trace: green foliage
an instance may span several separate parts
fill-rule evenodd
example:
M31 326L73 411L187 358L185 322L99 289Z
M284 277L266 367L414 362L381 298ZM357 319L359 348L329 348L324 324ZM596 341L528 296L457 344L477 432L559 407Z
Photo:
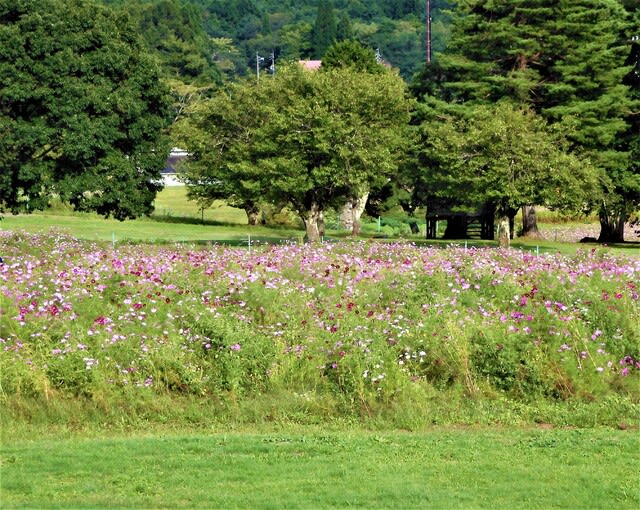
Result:
M205 28L209 36L234 40L234 77L251 73L255 66L255 52L264 53L275 50L278 59L284 62L304 58L321 58L327 47L334 41L355 39L369 47L378 48L390 63L401 71L403 77L408 78L420 67L424 54L424 3L403 0L387 0L355 1L335 0L331 3L324 3L313 0L282 1L274 0L189 0L191 4L197 5L204 13ZM448 7L448 2L432 0L434 23L434 47L443 48L447 30L447 21L441 9ZM316 23L322 23L323 27L316 27ZM321 52L316 50L319 43Z
M354 36L353 28L351 20L347 13L343 13L340 17L336 27L336 40L339 41L351 40Z
M328 49L323 57L321 70L325 70L335 68L341 68L348 67L360 72L375 73L381 73L385 70L376 60L375 54L372 50L365 47L356 41L352 40L347 40L332 44Z
M75 0L71 3L55 0L37 1L22 0L0 2L0 74L3 84L0 94L0 207L19 212L45 208L54 193L80 210L91 210L120 219L131 218L150 213L156 192L161 188L159 171L168 153L168 144L163 132L169 121L169 98L167 89L160 83L158 69L140 44L135 28L124 14L116 14L89 1Z
M203 24L208 38L233 40L233 48L230 54L216 54L214 71L219 70L232 79L252 73L255 68L255 53L275 52L278 60L285 62L316 56L314 36L327 41L319 42L324 49L333 41L354 39L371 48L379 48L389 63L399 70L405 79L411 77L421 66L424 59L424 3L411 0L335 0L321 9L318 0L170 0L179 10L174 18L177 23L184 21L198 35ZM164 62L171 54L175 57L173 65L164 69L180 72L178 57L182 56L193 64L192 69L201 68L210 58L211 52L202 52L208 42L199 38L195 45L176 33L179 44L172 40L166 44L160 41L154 47L163 48L160 57ZM433 45L436 50L443 50L448 34L448 17L443 11L449 7L449 2L442 0L432 0ZM100 0L105 3L134 12L155 10L158 3L145 0L141 6L131 0ZM328 22L327 30L319 32L314 29L315 23L323 19ZM169 27L168 36L172 38L174 22L161 21L160 26ZM194 26L192 13L199 19ZM186 10L191 13L188 18L183 17ZM154 34L143 30L145 37Z
M317 220L311 216L356 196L394 171L405 140L402 134L408 119L408 104L404 96L404 84L398 76L390 72L378 74L360 73L349 67L330 69L321 73L307 72L297 65L281 67L273 78L233 85L227 93L218 95L195 112L184 128L184 141L194 161L186 167L184 177L192 188L191 195L202 199L227 197L244 206L263 198L277 204L290 203L311 229Z
M318 7L318 11L311 35L312 47L314 57L318 59L322 58L327 49L336 41L337 35L337 24L331 0L319 0Z
M219 82L221 78L220 73L212 60L212 55L214 50L209 37L205 31L202 13L192 4L180 2L179 0L163 0L159 2L146 4L142 8L139 21L142 34L147 44L159 58L164 68L164 73L167 77L180 79L185 82L203 85Z
M451 112L444 122L438 110L422 109L427 116L420 129L423 141L417 150L423 173L407 169L408 187L414 189L414 193L451 200L457 198L456 205L474 210L491 203L502 216L527 204L539 204L568 211L582 211L598 198L593 191L598 185L597 174L588 161L567 153L567 143L563 133L550 129L543 120L530 111L515 109L507 103L503 102L494 107L466 108L466 119Z
M521 0L510 2L484 2L476 0L465 0L457 3L452 13L452 35L447 50L439 56L438 65L425 70L415 88L418 94L428 93L444 101L457 103L459 111L473 103L490 103L507 97L517 104L525 104L566 133L573 152L587 156L603 175L600 183L601 241L622 240L622 224L638 206L637 177L629 146L622 142L634 122L629 113L637 110L637 103L623 79L629 72L627 59L629 55L630 19L620 2L613 0L602 1L558 2L547 0Z
M270 388L270 371L275 367L279 346L265 335L259 334L246 325L240 324L233 318L218 314L211 317L184 317L181 321L190 341L198 345L194 353L199 365L208 366L203 375L202 390L210 394L224 395L231 393L239 396L245 393L252 394L267 392ZM158 360L157 367L165 366L162 360ZM189 381L182 383L188 386Z
M178 144L187 148L191 154L190 161L181 171L188 185L188 197L204 206L210 205L213 200L225 199L229 205L252 211L263 197L262 188L255 183L257 176L251 179L241 173L234 171L232 164L241 164L248 157L252 159L247 149L252 142L255 127L266 122L267 113L262 106L267 99L262 90L251 82L246 82L241 84L231 84L227 91L221 91L208 101L195 105L189 117L175 127L174 132Z
M547 54L550 44L550 22L557 19L559 27L563 23L558 2L547 0L518 0L510 2L494 2L489 4L475 0L464 0L457 3L452 13L452 33L445 53L439 56L439 61L450 78L445 86L449 95L461 101L473 100L482 102L493 101L508 97L518 103L529 102L537 106L540 99L540 89L549 75L548 67L553 64L553 57Z
M485 249L426 249L407 244L345 243L313 247L296 245L247 249L191 246L112 245L81 242L64 235L5 234L1 237L7 291L1 296L0 398L13 401L39 399L60 402L73 397L89 405L105 402L129 405L150 395L240 405L285 395L299 400L290 410L309 409L316 419L347 417L362 418L402 410L408 418L413 407L435 402L462 421L485 422L489 418L473 409L474 404L508 410L519 404L534 407L518 417L525 420L559 402L605 405L614 398L621 404L604 416L570 418L572 423L616 423L637 411L640 344L637 285L630 276L637 264L633 257L617 257L608 252L582 251L567 257ZM421 424L431 423L431 416L418 412L414 419ZM465 400L458 410L451 399Z
M624 138L624 146L630 153L631 171L627 173L619 188L639 210L638 199L640 192L640 113L636 111L631 113L628 119L629 126ZM637 3L629 2L627 7L632 17L632 27L636 26L636 34L630 29L629 36L632 41L630 52L625 64L630 67L629 73L625 76L624 83L631 88L631 93L636 102L640 102L640 35L637 28L640 24L640 9ZM637 209L632 217L636 226L640 225L640 214ZM640 237L640 229L636 229L636 234Z

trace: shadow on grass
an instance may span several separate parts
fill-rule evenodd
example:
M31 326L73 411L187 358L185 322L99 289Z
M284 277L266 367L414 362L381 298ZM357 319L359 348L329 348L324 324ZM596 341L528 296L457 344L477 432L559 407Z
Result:
M627 249L638 250L640 251L640 241L631 240L627 240L621 243L604 243L596 242L578 243L580 246L596 248L602 247Z
M181 241L177 244L191 244L201 246L219 246L242 247L246 248L263 246L267 245L271 246L275 245L298 244L300 242L299 238L287 237L252 236L249 243L249 237L242 239L231 239L209 240Z
M221 226L235 228L253 228L246 223L236 223L207 219L203 219L191 216L178 216L150 215L149 220L161 223L176 224L201 225L206 226ZM296 228L289 225L270 225L257 225L257 227L267 228L270 230L274 230L289 231L296 230Z
M207 226L215 226L236 227L249 226L245 224L225 222L215 220L195 218L196 217L182 216L152 215L148 218L152 221L160 223L177 224L202 225Z

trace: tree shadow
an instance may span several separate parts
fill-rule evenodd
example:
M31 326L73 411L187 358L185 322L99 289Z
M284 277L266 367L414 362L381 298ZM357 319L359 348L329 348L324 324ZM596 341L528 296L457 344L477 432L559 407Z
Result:
M202 225L207 226L219 226L234 227L249 226L245 224L226 222L216 220L196 218L189 216L159 216L153 215L148 217L152 221L160 223L177 224Z

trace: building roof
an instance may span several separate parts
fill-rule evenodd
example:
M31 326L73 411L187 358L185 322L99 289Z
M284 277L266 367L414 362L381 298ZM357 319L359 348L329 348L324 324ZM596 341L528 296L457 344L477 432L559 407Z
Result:
M299 63L304 69L309 70L317 70L321 67L322 61L320 60L300 60Z

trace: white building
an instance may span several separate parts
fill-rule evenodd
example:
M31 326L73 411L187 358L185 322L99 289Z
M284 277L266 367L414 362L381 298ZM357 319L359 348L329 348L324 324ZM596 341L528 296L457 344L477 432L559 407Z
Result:
M178 148L173 148L168 157L164 168L161 172L165 187L174 186L184 186L184 183L178 180L177 173L177 168L181 162L187 158L188 154L185 150Z

